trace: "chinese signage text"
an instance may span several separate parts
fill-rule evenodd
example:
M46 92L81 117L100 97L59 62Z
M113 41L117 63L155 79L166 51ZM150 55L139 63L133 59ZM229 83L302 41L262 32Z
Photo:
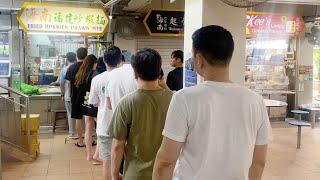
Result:
M156 10L151 10L146 17L144 21L144 23L150 35L161 36L182 36L184 32L184 12L182 11L176 11Z
M99 8L91 7L78 7L68 6L64 4L57 6L51 3L42 3L26 2L19 13L18 18L19 22L25 31L32 32L46 32L69 33L74 33L94 35L103 35L106 29L108 23L108 19L106 14L103 9Z

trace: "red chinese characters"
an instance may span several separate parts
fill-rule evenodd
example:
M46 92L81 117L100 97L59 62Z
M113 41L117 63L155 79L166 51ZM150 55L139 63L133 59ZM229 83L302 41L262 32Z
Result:
M303 29L304 27L304 23L301 17L299 16L294 15L278 14L267 13L251 12L247 12L246 18L247 20L246 30L246 34L250 36L269 35L290 35L295 36L299 34Z

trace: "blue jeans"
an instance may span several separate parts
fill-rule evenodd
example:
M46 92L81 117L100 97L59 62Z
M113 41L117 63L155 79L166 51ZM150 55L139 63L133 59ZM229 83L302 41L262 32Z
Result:
M76 123L75 119L71 118L71 102L69 101L65 101L65 106L67 113L68 122L69 130L69 135L74 136L76 136Z

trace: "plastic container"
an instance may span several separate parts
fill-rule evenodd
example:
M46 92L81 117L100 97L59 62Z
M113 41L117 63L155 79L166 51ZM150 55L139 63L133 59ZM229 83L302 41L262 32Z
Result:
M29 122L30 128L30 132L31 134L36 133L38 132L40 124L40 114L30 114ZM26 131L26 114L22 114L21 117L21 129L22 133L25 133Z
M35 143L37 144L31 144L30 149L31 147L30 151L30 155L34 157L35 158L39 156L40 152L40 142Z
M32 134L30 136L30 143L31 145L39 143L38 138L38 134L36 133ZM26 148L27 148L27 137L24 133L21 137L21 145Z

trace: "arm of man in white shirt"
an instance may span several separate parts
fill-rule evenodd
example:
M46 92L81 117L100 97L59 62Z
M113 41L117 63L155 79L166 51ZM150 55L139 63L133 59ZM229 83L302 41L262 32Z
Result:
M175 165L181 151L182 147L184 143L178 142L170 139L166 137L164 137L162 143L162 144L157 154L154 166L152 179L155 180L172 180L173 176L173 173Z
M112 105L110 97L110 85L109 84L104 88L106 89L105 94L107 108L110 110L112 110Z
M266 163L267 149L268 146L266 145L256 145L254 151L253 157L252 164L249 171L249 180L261 180L264 169Z
M256 118L260 118L263 120L262 121L257 133L256 141L253 155L252 164L249 171L249 180L261 180L264 169L266 162L268 144L272 139L272 132L268 115L266 107L265 107L263 99L261 98L260 102L260 106L256 106L259 108L260 114L258 114Z
M100 102L99 95L99 91L101 91L101 88L100 90L98 86L97 88L97 83L99 83L97 77L94 77L92 80L91 87L90 85L90 90L88 100L88 104L90 104L94 106L94 107L98 107L98 106Z
M107 102L106 100L107 104L107 106L109 110L112 110L112 107L110 97L105 97L107 98Z
M163 131L163 139L162 144L157 154L153 171L153 180L172 180L173 175L174 173L174 169L176 162L178 159L183 146L185 143L188 132L188 113L185 101L177 93L173 97L168 110L165 127ZM175 113L179 111L181 113Z

